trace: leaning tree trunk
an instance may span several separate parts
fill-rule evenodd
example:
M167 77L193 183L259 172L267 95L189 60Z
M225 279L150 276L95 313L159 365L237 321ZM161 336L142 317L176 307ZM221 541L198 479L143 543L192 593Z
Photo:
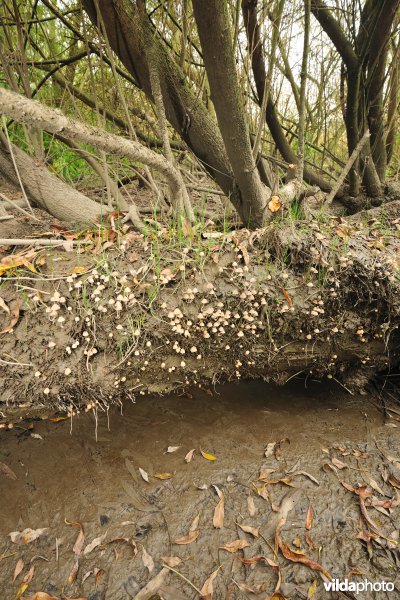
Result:
M241 215L246 201L236 180L233 171L218 124L213 116L187 82L185 75L159 38L155 36L154 43L165 110L168 121L193 152L196 157L201 161ZM96 5L100 11L107 33L108 40L112 48L126 68L149 98L153 101L148 65L146 59L146 36L144 35L139 8L140 0L83 0L83 5L94 25L98 25ZM331 188L316 175L312 182L325 189ZM274 112L276 131L280 124ZM268 122L271 132L273 126Z
M106 207L102 208L99 204L73 188L54 175L43 165L39 164L23 151L13 144L11 150L0 145L0 175L15 186L19 187L19 180L12 159L13 155L24 189L28 197L39 207L45 210L53 216L63 222L90 223L100 222L102 214L107 212Z
M46 130L54 134L86 144L90 144L97 148L109 153L130 158L133 161L141 162L161 173L167 181L174 197L178 200L183 194L181 177L177 170L162 156L136 142L121 137L67 118L58 110L53 109L8 90L0 88L0 111L15 120L28 126ZM97 220L98 216L94 219L94 214L90 211L90 218L82 211L75 220L79 221L84 220ZM35 194L35 187L40 185L36 178L32 181L28 180L30 187ZM74 203L73 197L76 192L71 187L68 202ZM22 182L29 175L29 171L23 170ZM99 207L95 202L91 201L97 208L97 215L99 215ZM42 206L56 216L47 206ZM61 199L60 204L65 205L66 201Z
M255 162L251 146L249 133L245 117L242 99L237 78L226 0L192 0L194 13L203 53L203 58L207 74L218 123L233 172L243 200L241 216L245 224L251 227L261 227L264 222L267 205L271 192L261 181Z

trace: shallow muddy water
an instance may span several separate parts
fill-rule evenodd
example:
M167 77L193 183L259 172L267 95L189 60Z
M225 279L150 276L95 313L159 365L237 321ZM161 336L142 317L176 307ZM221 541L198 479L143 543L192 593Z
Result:
M72 422L35 421L31 430L23 422L20 428L0 432L0 460L16 474L16 481L0 472L0 599L15 599L24 577L34 565L33 576L22 596L28 598L40 590L55 597L122 600L133 598L162 568L161 556L178 556L183 560L167 575L157 595L143 596L175 600L200 597L198 591L212 572L221 566L214 580L214 599L271 598L277 579L277 571L262 560L246 566L236 557L264 556L277 562L282 580L280 591L288 599L353 597L325 591L319 571L285 557L280 549L274 560L274 536L283 505L292 504L280 534L281 541L322 566L333 578L393 582L397 592L363 592L358 598L400 598L399 555L396 542L400 523L399 508L390 504L396 497L400 456L399 429L388 426L371 396L351 397L338 387L291 385L281 389L257 382L223 386L210 393L193 391L191 395L141 399L136 404L126 403L121 414L116 408L98 415L97 423L92 413L76 416ZM369 523L362 515L359 495L341 484L368 485L375 498L388 507L366 508ZM8 533L26 529L49 528L36 540L26 545L13 543ZM222 492L226 509L222 529L213 527L213 515L219 499L215 486ZM197 539L187 544L175 544L175 540L188 535L192 520L199 514ZM248 546L232 554L220 547L239 538L247 541ZM74 547L80 529L64 521L81 523L86 539ZM259 538L241 530L237 523L259 528ZM25 564L13 583L14 568L21 557ZM267 485L259 480L260 471L267 470ZM169 480L154 478L155 473L173 475ZM154 559L152 573L143 563L150 564L146 552ZM194 448L193 460L185 463L185 455ZM217 458L211 461L201 455L200 450ZM142 478L139 467L149 475L149 483ZM101 536L90 552L89 544ZM181 448L166 454L169 446Z

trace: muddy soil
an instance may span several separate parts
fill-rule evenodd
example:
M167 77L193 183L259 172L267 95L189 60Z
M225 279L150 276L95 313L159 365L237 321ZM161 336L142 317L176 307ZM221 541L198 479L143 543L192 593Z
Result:
M285 389L255 382L224 385L209 393L196 390L183 396L151 397L110 409L108 413L86 413L65 421L25 421L13 429L0 431L0 461L16 474L0 472L0 599L13 600L27 574L34 565L33 577L21 596L29 598L39 590L57 598L75 598L125 600L132 598L162 570L162 557L178 556L183 560L168 573L157 595L150 593L144 598L195 599L207 578L220 566L214 581L213 599L271 598L277 581L277 572L263 560L247 566L238 560L261 555L279 564L281 596L291 600L354 597L325 592L319 571L274 553L274 536L283 506L291 505L280 535L281 541L320 564L333 578L393 582L395 592L367 592L357 596L367 599L399 598L400 588L398 540L400 513L396 503L400 481L400 441L395 419L387 423L373 396L350 396L337 386L328 387L308 380L307 386L293 380ZM26 545L11 542L9 533L26 529L49 528L37 539ZM225 514L222 529L213 527L214 512L219 500L215 486L224 494ZM191 524L198 514L198 538L184 546L174 541L188 535ZM220 547L241 538L249 545L231 554ZM259 538L242 531L237 523L259 528ZM22 557L24 567L13 583L15 567ZM77 542L80 529L65 522L82 524L85 539ZM155 473L173 475L169 480L154 478ZM210 461L200 455L201 450L218 458ZM194 448L193 460L185 463L185 455ZM149 483L142 478L139 467L149 475ZM376 506L360 509L371 500ZM100 536L91 551L87 546ZM372 494L365 499L365 489L365 485ZM167 454L169 446L180 448Z

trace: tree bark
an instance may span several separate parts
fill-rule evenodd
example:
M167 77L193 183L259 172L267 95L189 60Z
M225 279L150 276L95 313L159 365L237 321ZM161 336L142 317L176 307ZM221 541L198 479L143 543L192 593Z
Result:
M52 133L84 143L88 143L101 150L121 156L125 156L134 161L141 162L158 171L166 178L172 192L178 199L182 193L181 184L181 177L174 167L170 165L165 158L136 142L114 135L103 130L70 120L58 111L5 89L0 89L0 111L10 117L29 126L44 129Z
M80 223L99 223L101 219L107 212L106 207L102 207L97 203L65 183L54 175L52 175L46 167L37 163L28 155L16 146L12 144L12 150L25 191L29 198L39 207L45 210L60 221ZM19 187L19 182L11 158L10 151L0 145L0 174L14 186Z
M240 190L243 200L241 216L245 224L250 227L261 227L264 222L266 208L271 191L263 185L260 179L253 155L238 82L232 43L226 0L192 0L194 13L203 53L203 58L210 86L212 99L215 109L219 126L235 179Z

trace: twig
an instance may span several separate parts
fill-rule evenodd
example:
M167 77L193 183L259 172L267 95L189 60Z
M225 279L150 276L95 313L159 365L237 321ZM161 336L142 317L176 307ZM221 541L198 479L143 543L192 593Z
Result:
M3 121L4 129L8 144L11 157L17 177L25 200L33 216L33 211L24 188L20 175L15 159L13 151L11 142L8 131L6 119L5 115L3 115Z
M32 218L36 220L36 221L40 221L36 217L25 210L6 196L2 193L0 191L0 198L2 198L5 202L24 214L30 218Z
M182 574L173 568L163 563L163 566L176 574L189 584L189 585L201 595L201 591L187 578Z
M18 239L7 238L1 239L0 237L0 245L21 246L29 245L36 246L53 246L69 244L77 245L82 244L89 244L93 242L90 240L65 240L53 238L40 238L36 239L34 238Z
M344 182L350 170L368 139L370 138L370 133L368 129L367 129L350 156L341 174L336 183L333 187L331 191L328 195L326 199L326 203L328 204L332 202L336 194L339 190Z

